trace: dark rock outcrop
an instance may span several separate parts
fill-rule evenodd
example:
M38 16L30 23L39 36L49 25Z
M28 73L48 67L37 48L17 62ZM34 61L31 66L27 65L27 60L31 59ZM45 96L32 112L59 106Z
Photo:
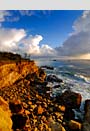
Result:
M54 67L48 66L41 66L42 69L45 69L54 70Z
M62 83L63 81L63 80L59 78L55 75L48 75L46 79L48 82L58 82Z
M81 103L82 98L81 94L73 92L69 90L66 91L60 96L59 101L64 105L66 105L64 106L68 109L72 109L79 108Z
M86 100L85 103L85 108L84 106L85 112L84 121L82 125L82 131L90 131L90 100Z
M21 112L22 108L22 105L20 103L10 102L9 105L9 107L12 113L17 113Z
M23 129L26 123L27 117L22 115L23 114L14 114L16 115L12 115L12 118L13 124L12 128L16 131L16 129Z

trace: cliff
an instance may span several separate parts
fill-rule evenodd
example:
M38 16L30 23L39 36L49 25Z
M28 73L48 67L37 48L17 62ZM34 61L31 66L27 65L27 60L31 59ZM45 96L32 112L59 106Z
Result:
M0 131L12 131L12 124L11 115L11 111L9 110L9 106L7 102L0 96Z
M20 62L16 62L5 64L0 65L0 88L13 85L15 82L22 79L22 80L25 79L29 80L29 82L32 81L37 80L37 79L41 81L44 81L46 75L45 74L42 70L35 65L34 61L24 61Z

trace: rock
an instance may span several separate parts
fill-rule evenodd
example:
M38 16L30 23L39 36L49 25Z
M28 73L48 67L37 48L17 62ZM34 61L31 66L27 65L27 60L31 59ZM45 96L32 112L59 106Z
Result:
M13 85L14 83L16 84L22 80L26 79L30 81L28 82L27 80L27 85L29 85L31 80L33 81L37 79L38 80L40 80L40 82L44 82L44 80L46 76L45 72L37 66L35 65L34 61L23 61L18 64L14 62L12 63L8 63L8 64L6 63L2 65L0 65L0 73L1 71L0 76L0 88Z
M41 115L44 111L44 110L40 104L38 107L38 115Z
M73 110L69 109L65 110L64 114L64 118L67 120L70 120L75 118L75 114Z
M41 69L45 69L54 70L54 67L48 66L41 66Z
M64 127L60 124L56 122L54 124L51 120L51 122L49 122L49 126L51 129L51 131L66 131Z
M23 111L25 112L26 116L30 114L31 113L27 110Z
M63 81L63 80L59 78L55 75L48 75L46 79L48 82L58 82L62 83Z
M72 130L74 130L77 131L75 130L80 131L81 129L81 123L77 122L73 120L70 120L68 126L69 124L69 128Z
M90 100L86 100L85 103L85 107L84 105L85 112L84 121L82 125L82 131L90 131Z
M9 106L12 113L17 113L21 112L22 108L22 105L17 103L11 102L9 102Z
M12 127L14 130L19 129L23 129L26 123L27 117L22 115L23 114L14 114L16 115L12 115L13 127Z
M9 106L7 102L0 96L0 131L12 131L12 126L11 113L9 109Z
M60 105L57 107L61 110L59 111L65 112L65 108L66 109L64 105Z
M25 109L29 108L28 107L28 104L24 102L22 104Z
M61 85L57 85L53 86L53 88L59 88L60 86Z
M82 127L81 131L90 131L90 123L89 123L86 121L84 121L82 125Z
M64 105L65 105L66 108L70 109L79 108L81 104L82 97L81 94L77 93L67 90L68 91L66 91L61 95L59 99L60 99L60 102Z

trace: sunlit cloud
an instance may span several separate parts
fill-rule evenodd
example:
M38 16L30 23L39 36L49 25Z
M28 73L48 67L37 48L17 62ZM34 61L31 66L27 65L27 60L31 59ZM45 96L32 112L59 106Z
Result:
M62 47L60 47L56 48L57 51L59 55L66 56L74 56L78 58L80 58L81 55L82 58L86 56L86 54L89 54L90 52L90 11L84 11L81 17L80 17L75 21L73 26L72 27L74 30L75 31L71 33L71 34L63 44ZM88 58L88 55L87 56Z

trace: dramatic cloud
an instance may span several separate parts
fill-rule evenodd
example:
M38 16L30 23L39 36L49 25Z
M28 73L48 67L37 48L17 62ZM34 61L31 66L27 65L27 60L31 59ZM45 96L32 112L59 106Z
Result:
M37 35L33 36L30 35L30 36L23 40L22 43L21 47L23 48L21 48L22 52L27 52L27 53L32 55L33 56L40 56L38 57L43 56L54 56L55 54L55 50L50 47L51 46L45 45L40 46L40 41L44 39L43 38L41 35Z
M1 28L0 31L0 51L10 51L14 52L18 50L19 49L18 44L20 40L26 36L26 34L24 30L22 29L17 30L19 29L7 29Z
M34 36L30 35L29 37L24 29L7 29L1 28L0 31L0 51L6 51L10 52L19 53L23 55L24 53L31 54L33 56L38 56L36 57L40 56L38 57L43 56L53 56L55 53L54 49L53 49L47 45L44 45L40 46L40 41L44 39L43 38L41 35L36 35Z
M68 56L81 56L81 55L85 56L87 54L90 54L90 11L84 11L81 17L79 18L75 21L73 26L74 32L72 32L68 39L63 43L62 47L56 48L57 51L59 55ZM90 56L90 55L87 55L89 56Z

